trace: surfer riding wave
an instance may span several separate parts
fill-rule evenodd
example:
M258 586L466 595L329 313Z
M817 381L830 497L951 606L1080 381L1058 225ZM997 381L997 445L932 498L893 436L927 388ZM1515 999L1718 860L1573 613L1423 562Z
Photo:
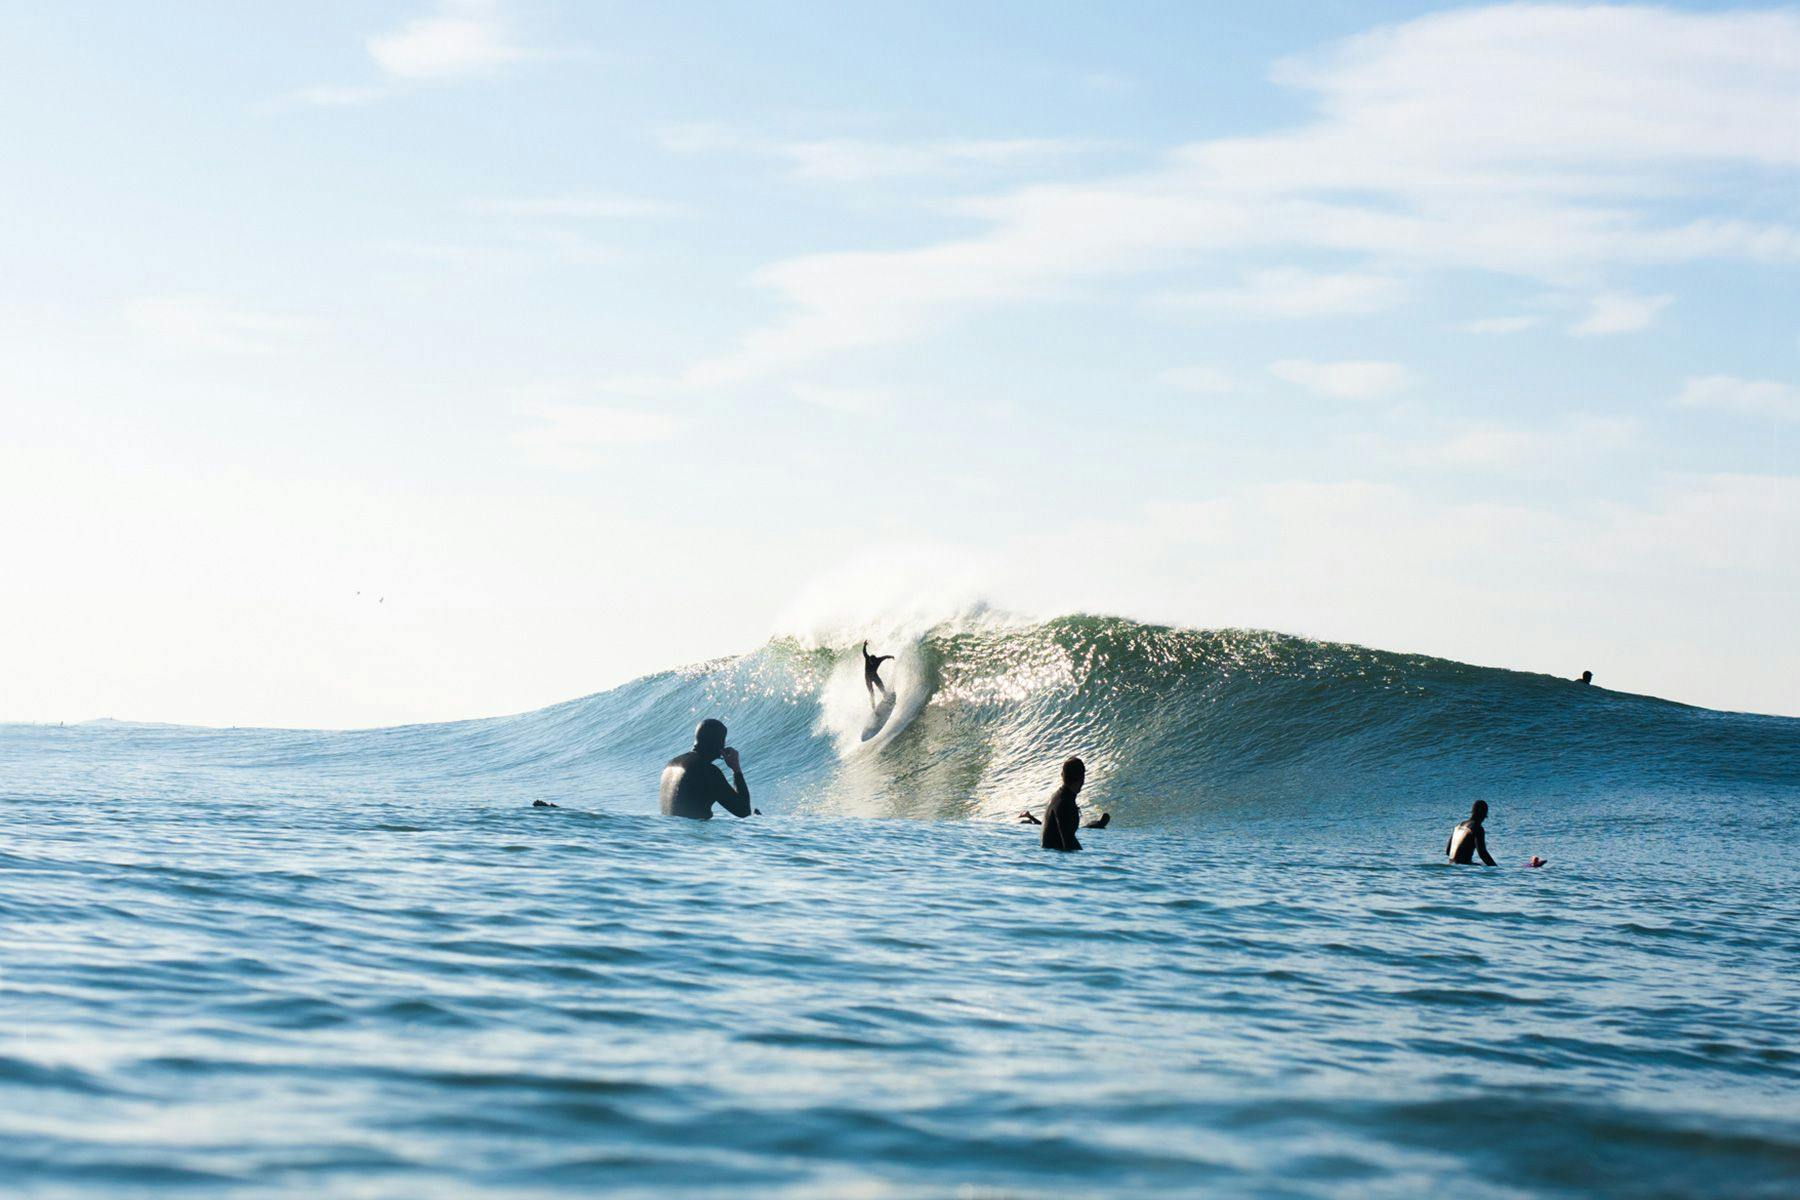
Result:
M866 639L862 646L865 685L868 690L871 709L878 708L881 702L889 696L889 692L879 675L880 665L884 662L893 660L894 656L890 655L875 656L870 654Z

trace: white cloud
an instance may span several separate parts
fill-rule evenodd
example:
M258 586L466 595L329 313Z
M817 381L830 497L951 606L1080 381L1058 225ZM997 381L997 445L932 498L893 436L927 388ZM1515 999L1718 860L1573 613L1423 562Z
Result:
M1712 409L1800 422L1800 386L1776 381L1746 379L1725 375L1689 377L1676 402L1683 407Z
M1396 392L1412 383L1412 373L1401 364L1381 361L1354 361L1318 362L1307 360L1283 360L1270 365L1269 370L1276 377L1325 397L1356 400L1379 398Z
M887 408L892 402L892 395L882 389L830 386L798 381L790 389L795 398L813 406L847 415L866 416Z
M617 219L660 216L673 212L673 207L663 202L627 196L591 193L572 193L531 197L483 198L470 201L469 208L480 213L524 218Z
M1517 315L1489 317L1469 321L1460 326L1464 331L1482 335L1507 335L1522 332L1542 324L1542 317L1536 315L1522 314Z
M801 179L839 183L864 182L877 179L938 174L972 168L1016 168L1059 161L1089 148L1087 143L1072 140L1027 138L900 143L850 139L832 139L789 143L772 148L792 163L795 175Z
M296 318L246 310L206 296L186 295L144 298L129 303L125 310L126 321L147 347L160 353L248 355L265 354L278 350L294 336L307 328L309 323Z
M962 203L957 210L987 225L972 236L907 250L818 254L770 265L756 276L788 306L786 318L746 336L736 350L695 370L695 378L741 378L859 347L906 339L977 307L1020 298L1069 295L1072 286L1107 276L1200 269L1219 256L1308 250L1377 258L1388 273L1471 269L1587 289L1621 268L1713 258L1800 263L1800 228L1760 222L1732 208L1743 171L1789 179L1800 162L1800 141L1768 114L1800 107L1800 12L1685 13L1649 8L1512 5L1442 13L1386 28L1277 68L1276 80L1315 95L1317 117L1288 131L1185 145L1145 172L1096 180L1031 186ZM1653 319L1664 299L1609 297L1577 327L1596 334ZM1666 218L1671 194L1699 216Z
M1096 148L1095 142L1061 138L951 139L908 141L887 141L859 138L831 138L787 141L753 135L721 123L689 123L661 127L655 134L663 148L682 154L749 154L786 161L796 179L837 184L1003 169L1015 171L1052 165Z
M1187 392L1204 395L1227 394L1234 386L1231 377L1221 369L1205 365L1191 365L1162 371L1157 378L1160 383Z
M489 73L528 55L512 41L497 4L491 0L445 0L433 15L413 19L392 32L370 36L366 44L369 55L386 75L405 81L440 81Z
M419 260L473 269L503 269L548 264L588 266L615 262L619 256L616 248L575 231L559 228L527 228L504 231L501 242L388 242L381 247L385 252Z
M1621 449L1635 439L1640 429L1637 422L1627 418L1578 416L1552 428L1524 428L1493 423L1477 424L1435 441L1417 442L1397 448L1399 458L1412 464L1438 467L1502 469L1520 467L1568 466Z
M1294 268L1276 268L1249 272L1240 284L1229 287L1165 293L1157 298L1165 306L1262 317L1303 318L1339 315L1364 315L1392 308L1406 297L1408 287L1402 280L1384 275L1350 273L1322 274Z
M320 107L347 107L366 103L383 98L390 93L388 88L380 85L319 85L294 91L287 99L296 103Z
M1672 295L1636 295L1621 293L1606 293L1593 298L1587 315L1569 330L1575 336L1594 336L1633 332L1648 328L1674 299Z
M683 430L685 423L673 414L589 404L547 403L529 405L527 411L541 421L539 425L515 434L514 443L538 460L555 466L582 467L601 460L604 451L622 447L640 446L671 440Z

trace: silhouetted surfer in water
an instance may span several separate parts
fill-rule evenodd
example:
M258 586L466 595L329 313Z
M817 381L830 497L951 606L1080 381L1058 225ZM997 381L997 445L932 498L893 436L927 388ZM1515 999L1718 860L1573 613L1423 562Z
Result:
M1062 765L1063 784L1052 797L1051 804L1055 805L1066 790L1071 805L1085 782L1085 763L1078 757L1071 757ZM1104 829L1110 824L1110 812L1103 812L1097 817L1092 817L1083 822L1071 818L1068 828ZM1018 822L1033 825L1047 825L1047 820L1041 820L1028 809L1018 813ZM1041 844L1049 848L1050 842L1045 840ZM1078 844L1067 849L1080 849Z
M740 767L738 751L725 745L727 728L721 721L708 718L696 727L694 749L669 761L662 774L660 784L660 805L662 814L707 820L712 818L712 806L716 803L739 818L751 816L750 791ZM714 761L722 757L733 773L729 784Z
M893 655L874 656L869 653L867 640L862 645L862 653L864 664L865 684L868 690L872 708L878 707L880 700L887 696L887 689L879 677L880 664L886 661L893 661Z
M1593 677L1591 670L1584 670L1579 678L1578 682L1584 685L1591 685Z
M1469 865L1473 863L1474 857L1478 853L1484 865L1493 866L1497 865L1486 847L1483 823L1488 812L1486 801L1478 800L1473 803L1469 818L1456 826L1446 845L1445 853L1453 864Z
M1062 783L1052 794L1045 807L1041 823L1040 847L1065 851L1079 851L1082 847L1075 833L1080 825L1079 809L1076 799L1085 783L1085 763L1078 757L1070 757L1062 766ZM1096 828L1103 827L1109 820L1111 814L1103 814L1099 821L1091 823L1089 827Z

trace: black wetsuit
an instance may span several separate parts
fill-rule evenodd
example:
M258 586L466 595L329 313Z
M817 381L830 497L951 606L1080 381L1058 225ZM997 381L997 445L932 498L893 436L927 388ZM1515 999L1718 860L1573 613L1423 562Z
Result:
M712 806L716 803L737 817L748 817L752 812L749 788L741 771L734 771L732 782L728 783L722 770L700 752L695 750L675 757L665 767L660 780L660 805L662 814L707 820L712 818Z
M1471 865L1477 852L1483 863L1489 866L1497 865L1487 850L1483 823L1466 819L1456 827L1447 843L1445 852L1454 864Z
M894 656L874 656L869 654L866 642L862 651L864 659L865 673L865 684L870 690L872 694L878 690L885 694L886 689L879 676L879 668L881 663L892 660Z
M1080 824L1080 814L1076 799L1077 792L1066 785L1058 787L1049 800L1043 812L1040 847L1068 851L1079 851L1082 847L1075 833Z

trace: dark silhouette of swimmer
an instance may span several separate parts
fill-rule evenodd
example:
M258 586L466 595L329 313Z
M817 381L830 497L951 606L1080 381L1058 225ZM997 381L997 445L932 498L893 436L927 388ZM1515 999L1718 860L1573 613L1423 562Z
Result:
M1076 800L1085 782L1085 765L1079 757L1071 757L1062 765L1062 784L1053 792L1043 811L1040 847L1062 851L1079 851L1082 847L1076 835L1079 824L1079 809Z
M869 653L867 640L862 647L864 666L865 684L868 690L872 707L878 706L879 698L887 694L887 689L879 677L880 664L886 661L893 661L894 655L874 656Z
M696 727L694 749L672 759L665 767L660 780L660 806L662 814L709 821L715 803L739 818L751 816L750 791L740 767L738 752L726 745L726 725L709 717ZM730 784L714 762L722 757L733 774Z
M1483 823L1488 812L1486 801L1478 800L1473 803L1469 818L1456 826L1446 845L1445 852L1452 863L1466 865L1472 864L1477 853L1485 865L1492 866L1496 865L1485 844L1485 835Z
M1584 685L1591 685L1593 677L1591 670L1584 670L1579 678L1579 682Z

